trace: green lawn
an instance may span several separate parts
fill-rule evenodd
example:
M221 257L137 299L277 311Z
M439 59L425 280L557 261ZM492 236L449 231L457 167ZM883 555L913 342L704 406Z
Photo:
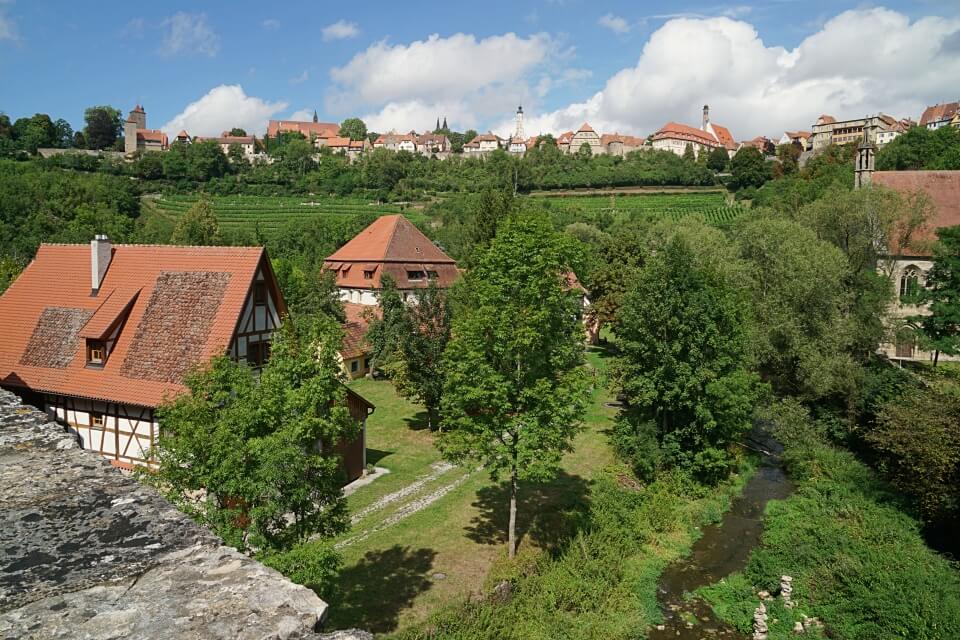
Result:
M390 470L389 474L360 489L348 498L351 514L368 512L339 540L351 542L340 549L344 559L339 596L333 600L328 628L360 627L378 633L390 633L424 620L428 614L483 587L491 567L504 555L507 493L482 470L453 468L437 475L432 466L442 459L434 444L434 434L424 428L421 408L397 396L390 382L361 379L350 383L351 387L378 407L367 423L368 461ZM545 485L523 484L518 519L521 550L549 549L558 543L564 534L565 513L583 508L592 474L614 461L605 433L616 410L603 405L611 400L606 383L607 353L595 347L588 355L588 363L596 372L596 382L584 430L575 439L574 450L564 458L562 471L554 481ZM399 516L415 501L439 492L446 492L429 505L400 520ZM416 482L417 490L371 512L372 505Z

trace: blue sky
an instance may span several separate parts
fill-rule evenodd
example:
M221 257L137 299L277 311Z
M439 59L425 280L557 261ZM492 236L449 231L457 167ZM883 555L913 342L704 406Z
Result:
M882 111L901 117L918 117L924 103L960 99L960 1L902 1L873 5L860 2L770 0L746 4L653 1L608 3L567 0L460 2L259 2L157 3L0 0L0 110L14 118L42 111L80 127L85 106L110 103L126 112L138 102L146 107L150 127L185 128L196 134L211 134L235 124L260 131L266 120L317 110L322 120L337 121L352 115L364 116L375 130L423 130L445 115L452 126L508 133L516 104L522 101L528 114L526 134L574 128L585 119L599 129L646 135L668 119L698 125L701 104L710 103L716 121L731 127L737 139L808 127L820 112L852 117Z

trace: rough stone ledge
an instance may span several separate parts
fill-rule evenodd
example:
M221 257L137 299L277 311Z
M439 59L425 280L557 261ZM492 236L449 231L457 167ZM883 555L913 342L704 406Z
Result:
M231 548L166 502L157 492L114 470L99 454L81 449L73 438L41 412L22 404L16 396L0 389L0 638L60 639L169 638L278 639L323 638L315 632L328 607L316 594Z

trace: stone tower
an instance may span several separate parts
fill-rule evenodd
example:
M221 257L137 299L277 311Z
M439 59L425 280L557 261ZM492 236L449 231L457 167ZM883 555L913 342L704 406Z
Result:
M702 125L701 129L705 131L708 130L708 126L710 122L709 113L709 105L704 105L702 115Z
M864 186L872 183L872 175L875 169L874 165L875 161L876 147L869 141L869 137L865 128L863 139L857 150L855 169L855 188L859 189Z
M516 126L515 130L514 137L520 140L524 140L525 138L523 126L523 114L522 105L518 107L516 114Z
M146 129L146 116L145 111L141 105L136 105L134 109L129 112L128 121L136 122L137 129Z
M130 154L137 152L137 130L142 129L146 129L146 116L145 111L140 105L136 105L134 109L130 111L128 117L123 126L124 130L124 152Z

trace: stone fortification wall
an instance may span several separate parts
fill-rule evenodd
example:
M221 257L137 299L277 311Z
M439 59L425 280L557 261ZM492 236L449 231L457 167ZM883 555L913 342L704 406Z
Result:
M310 591L222 543L216 536L194 523L153 490L118 472L95 452L82 450L73 438L41 412L25 405L14 395L0 389L0 638L161 638L219 638L240 639L283 638L324 638L314 632L326 614L327 604Z

